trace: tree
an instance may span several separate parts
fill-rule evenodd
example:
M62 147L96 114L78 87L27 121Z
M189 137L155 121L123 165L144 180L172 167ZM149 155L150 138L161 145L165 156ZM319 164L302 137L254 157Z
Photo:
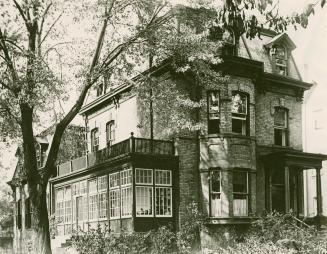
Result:
M289 24L306 26L307 17L313 13L313 6L304 14L298 14L288 17L279 17L277 4L270 0L247 0L203 1L199 1L187 8L180 6L170 6L164 1L137 0L133 1L117 0L100 0L96 3L88 1L32 0L1 0L0 4L1 8L0 33L0 112L2 136L17 137L22 141L24 164L33 214L34 230L37 236L35 242L35 253L51 253L48 216L46 206L46 189L49 179L55 172L55 166L61 139L65 129L79 111L90 88L95 85L102 75L108 75L112 82L123 72L129 73L131 67L131 55L135 64L143 64L144 55L156 56L157 63L173 54L175 64L181 73L189 69L196 74L198 82L203 83L206 77L222 78L209 69L205 70L206 65L216 61L211 53L212 45L203 48L202 43L196 42L196 35L209 23L218 25L224 29L232 27L238 34L245 34L251 38L260 34L260 25L267 25L278 31L283 31ZM34 143L35 129L43 111L49 110L49 106L56 101L64 99L63 95L68 81L62 78L62 68L68 68L60 62L63 55L59 50L72 49L76 44L63 41L67 25L62 18L68 10L75 13L73 20L82 21L91 15L94 21L93 30L99 33L98 40L84 49L86 53L84 59L76 59L75 66L79 61L82 66L88 66L75 79L81 86L77 100L68 112L58 117L53 139L45 165L42 169L38 170ZM182 20L186 26L191 25L197 29L189 44L175 36L175 23L172 17ZM265 21L259 21L253 11L259 12ZM123 26L127 34L116 31ZM201 58L199 53L200 49L207 57ZM54 56L60 64L55 66ZM198 56L192 59L190 52ZM322 7L326 1L321 1ZM187 33L181 35L188 37ZM91 37L94 33L90 32Z

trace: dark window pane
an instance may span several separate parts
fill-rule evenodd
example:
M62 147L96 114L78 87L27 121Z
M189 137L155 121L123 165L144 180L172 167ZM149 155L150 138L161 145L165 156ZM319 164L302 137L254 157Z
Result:
M220 122L218 118L217 120L208 120L208 134L216 134L220 132L219 127Z
M274 144L277 145L282 146L283 144L283 130L281 129L274 129Z
M235 133L241 134L245 134L245 120L236 119L232 119L232 132Z
M245 172L233 172L233 192L243 193L247 193L247 173Z
M221 181L220 176L220 172L211 172L211 191L214 192L219 192L221 191L220 188Z

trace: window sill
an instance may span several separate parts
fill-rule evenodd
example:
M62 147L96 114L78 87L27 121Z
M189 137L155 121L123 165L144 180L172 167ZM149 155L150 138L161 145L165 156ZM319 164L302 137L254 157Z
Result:
M253 220L257 219L257 217L251 216L237 216L233 217L208 217L206 223L206 224L211 225L223 225L244 224L250 224Z
M243 139L256 140L255 136L242 135L233 133L231 133L227 132L229 133L210 134L204 135L204 138L239 138Z

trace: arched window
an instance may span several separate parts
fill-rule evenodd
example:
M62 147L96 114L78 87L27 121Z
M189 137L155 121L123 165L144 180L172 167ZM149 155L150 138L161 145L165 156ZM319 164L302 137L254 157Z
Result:
M232 103L231 107L232 119L232 132L237 134L244 135L248 135L248 121L249 117L248 110L248 95L244 93L237 91L233 91L232 94Z
M283 146L287 146L288 144L288 111L286 108L282 107L275 107L274 116L274 144L276 145Z
M115 122L116 121L112 120L108 122L107 121L106 128L106 138L107 146L111 146L114 142L115 138Z
M91 151L94 152L98 151L99 149L99 132L98 128L94 128L91 132Z

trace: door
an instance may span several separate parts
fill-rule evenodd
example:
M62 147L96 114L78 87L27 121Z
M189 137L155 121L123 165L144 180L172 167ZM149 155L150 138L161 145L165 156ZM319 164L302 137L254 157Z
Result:
M285 190L285 173L283 168L276 168L271 171L270 179L271 199L271 209L272 211L276 211L280 213L285 213L286 209Z

